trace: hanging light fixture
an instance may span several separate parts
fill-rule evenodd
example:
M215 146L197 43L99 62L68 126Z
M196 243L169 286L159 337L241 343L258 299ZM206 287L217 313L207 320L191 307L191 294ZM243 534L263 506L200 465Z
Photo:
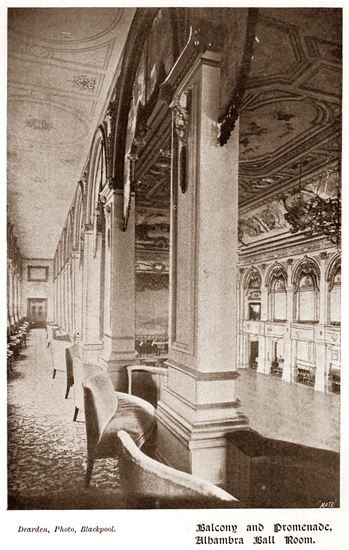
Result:
M295 233L299 231L304 231L307 236L323 235L336 245L340 247L341 239L341 192L339 171L337 181L335 179L333 170L327 168L325 177L321 179L317 185L310 183L302 187L302 166L300 163L300 178L299 185L296 191L287 194L282 197L283 203L286 210L284 217L290 226L290 232Z

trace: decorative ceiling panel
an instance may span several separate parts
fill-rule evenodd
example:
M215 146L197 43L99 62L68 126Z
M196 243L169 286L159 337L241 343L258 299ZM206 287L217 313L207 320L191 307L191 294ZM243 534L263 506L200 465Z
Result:
M134 8L9 8L8 13L8 162L7 171L8 193L8 214L11 221L15 222L19 247L24 258L52 258L90 149L94 132L100 121L134 12Z
M256 32L254 53L240 116L239 204L244 210L260 201L264 203L270 198L281 194L292 186L299 184L299 173L301 165L303 177L307 179L330 167L339 166L341 154L341 99L342 95L341 30L341 9L260 9Z

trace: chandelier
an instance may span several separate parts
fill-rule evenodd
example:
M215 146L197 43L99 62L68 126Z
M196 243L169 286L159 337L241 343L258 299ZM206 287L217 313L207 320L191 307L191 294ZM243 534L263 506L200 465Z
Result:
M286 212L284 215L285 219L291 227L289 229L292 234L302 230L308 237L319 235L323 235L337 246L340 246L341 240L341 191L339 173L332 170L328 169L324 178L321 178L317 184L311 183L301 187L301 166L300 164L300 183L298 189L283 196L282 199Z

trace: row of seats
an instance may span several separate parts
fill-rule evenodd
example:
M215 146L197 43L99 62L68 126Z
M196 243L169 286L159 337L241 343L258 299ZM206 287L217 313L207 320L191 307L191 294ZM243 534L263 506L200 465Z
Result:
M17 360L19 356L21 348L26 347L27 343L27 336L29 329L29 323L23 318L16 322L12 323L8 325L7 332L7 378L11 375L12 371L13 361Z
M65 399L73 386L75 407L73 421L77 420L78 414L83 414L85 419L87 464L85 479L85 488L89 487L95 459L118 458L121 487L127 498L127 507L134 508L146 503L146 507L165 507L183 504L183 500L190 500L193 507L207 507L211 504L215 507L239 507L239 502L231 495L209 482L189 474L174 469L155 460L157 423L155 413L156 403L152 404L141 397L132 394L134 386L132 377L137 373L142 373L157 379L157 400L161 386L167 381L167 369L140 365L130 365L126 367L128 376L128 394L115 390L107 368L100 364L83 361L79 355L79 347L71 342L69 336L52 324L48 332L48 345L51 349L53 365L53 379L58 371L65 371L67 381Z

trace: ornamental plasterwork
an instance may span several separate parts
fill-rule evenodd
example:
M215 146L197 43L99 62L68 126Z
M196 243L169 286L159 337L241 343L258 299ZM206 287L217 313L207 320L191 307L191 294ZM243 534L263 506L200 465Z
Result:
M52 129L53 125L50 123L43 119L32 118L26 120L26 125L27 127L35 130L44 131L48 131Z
M285 285L287 281L287 274L285 269L283 265L276 263L272 268L268 277L268 279L266 282L266 286L267 286L271 287L272 283L276 280L282 280L284 284Z
M97 78L92 76L86 75L74 75L72 80L68 79L69 82L72 82L73 86L73 88L77 88L81 91L86 91L92 94L95 90L96 85L97 81Z
M335 285L341 285L341 266L342 265L338 264L333 267L329 279L329 291L331 291Z
M239 228L241 233L244 238L248 237L251 239L258 237L263 234L276 230L281 230L287 228L287 224L284 218L281 201L273 201L272 203L255 211L252 215L246 216L241 216L239 220Z
M187 93L183 93L183 94L175 96L171 106L173 110L174 118L174 122L176 134L182 145L186 144L187 140L187 130L188 126L189 114L187 108Z
M245 288L250 289L248 290L260 291L261 283L261 276L258 270L254 267L252 267L246 277L244 287Z
M135 278L135 285L136 291L142 291L146 288L152 290L160 290L165 288L168 289L169 287L169 278L168 273L141 273L137 272Z

